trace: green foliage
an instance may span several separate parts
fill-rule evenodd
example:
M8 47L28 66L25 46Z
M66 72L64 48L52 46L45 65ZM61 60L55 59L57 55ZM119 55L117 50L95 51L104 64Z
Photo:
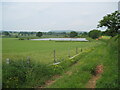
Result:
M38 32L37 31L36 36L41 37L43 35L42 32Z
M18 61L13 61L9 64L7 64L3 63L3 83L2 81L3 85L3 88L22 88L29 87L29 88L37 86L35 85L40 85L44 84L45 80L46 80L54 74L53 69L50 67L46 65L42 64L39 63L39 64L32 62L29 64L27 64L27 61L23 60L25 61L21 60L16 60Z
M80 36L81 38L85 38L88 37L88 32L83 32Z
M120 16L119 18L120 12L119 11L115 11L115 12L107 15L103 17L104 18L100 21L99 22L98 28L99 27L103 27L103 26L107 27L107 29L106 34L112 36L112 37L116 35L117 35L118 31L118 30L120 27Z
M101 31L99 30L91 30L89 33L89 37L90 37L94 39L95 39L101 36Z
M73 31L71 32L70 33L70 37L72 37L72 38L77 36L79 34L77 32Z
M1 35L10 36L10 33L6 31L5 31L1 33L3 34Z

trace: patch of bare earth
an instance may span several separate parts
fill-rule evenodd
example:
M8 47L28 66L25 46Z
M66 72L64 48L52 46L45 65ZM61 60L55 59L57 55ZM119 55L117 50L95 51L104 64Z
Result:
M71 71L67 71L66 73L65 71L65 74L70 75L72 75L72 72Z
M40 88L45 88L45 87L50 85L54 83L55 82L57 78L61 78L61 76L60 75L56 75L54 76L50 79L51 80L46 81L44 85L42 86L37 87Z
M86 88L95 88L96 86L96 81L100 78L102 73L103 73L103 65L98 65L95 70L95 75L92 76L92 77L88 82L86 86Z
M50 80L47 80L43 86L39 86L38 88L45 88L45 87L53 84L57 79L63 77L59 75L57 75L53 76ZM70 75L73 73L71 71L67 71L66 73L65 71L65 74Z

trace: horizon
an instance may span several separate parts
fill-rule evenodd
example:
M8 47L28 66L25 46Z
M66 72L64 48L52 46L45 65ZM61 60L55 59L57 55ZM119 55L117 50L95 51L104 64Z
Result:
M6 32L4 31L11 32L69 32L73 31L78 32L90 32L88 31L81 31L69 30L56 30L44 31L39 31L41 30L36 31L26 30L27 31L23 30L1 30L0 32Z

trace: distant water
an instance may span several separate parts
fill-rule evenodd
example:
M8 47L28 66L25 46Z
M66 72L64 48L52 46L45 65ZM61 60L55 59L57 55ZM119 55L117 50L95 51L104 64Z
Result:
M87 38L42 38L40 39L32 39L30 40L34 40L47 41L51 41L49 40L58 41L89 41L85 39Z

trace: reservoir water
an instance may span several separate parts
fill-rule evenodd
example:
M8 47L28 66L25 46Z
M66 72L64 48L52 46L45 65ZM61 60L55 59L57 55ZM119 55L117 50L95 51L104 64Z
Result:
M58 41L89 41L85 38L43 38L39 39L32 39L30 40L34 40L47 41L51 41L49 40Z

